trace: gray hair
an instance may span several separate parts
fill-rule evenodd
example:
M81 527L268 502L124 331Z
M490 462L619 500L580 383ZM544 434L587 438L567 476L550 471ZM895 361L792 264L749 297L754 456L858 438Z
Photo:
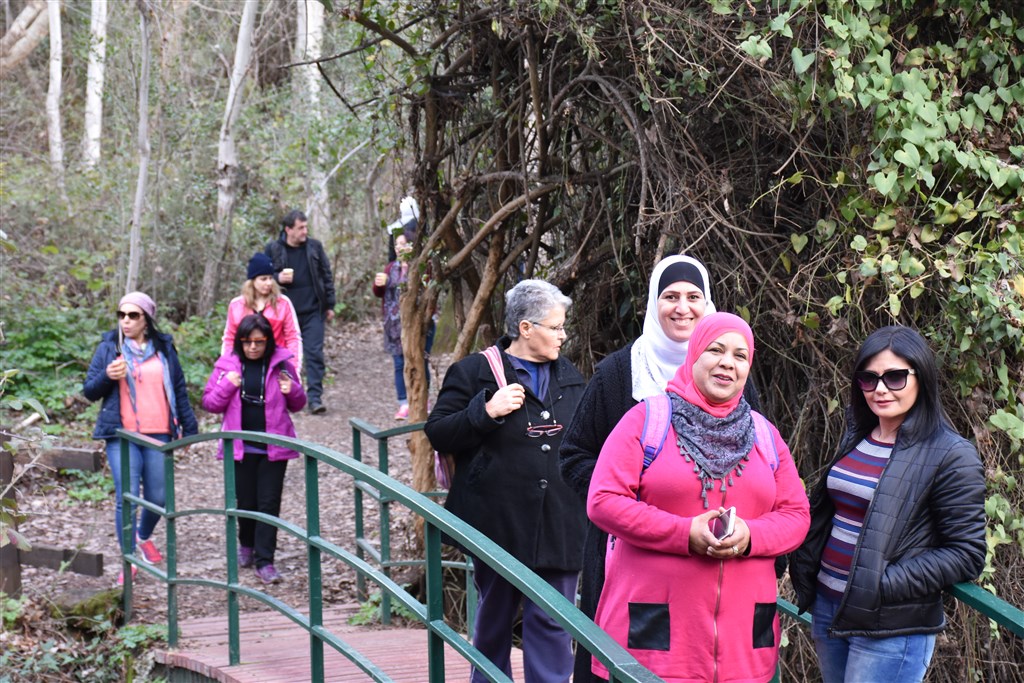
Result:
M556 307L567 309L571 306L572 300L561 292L557 287L545 281L537 279L522 280L506 293L506 333L513 340L519 338L519 322L525 320L536 323L542 320Z

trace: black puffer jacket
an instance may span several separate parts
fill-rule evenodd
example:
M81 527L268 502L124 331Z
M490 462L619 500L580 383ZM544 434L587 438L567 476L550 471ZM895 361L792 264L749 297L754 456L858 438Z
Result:
M580 570L586 517L583 501L561 480L557 458L564 429L556 435L531 438L526 433L528 414L535 424L549 421L540 417L546 409L562 424L570 419L584 390L584 380L574 366L562 356L552 362L548 393L543 401L527 389L525 406L496 421L486 413L485 404L499 387L483 354L475 353L450 366L424 431L435 449L456 455L456 473L444 506L490 538L531 569ZM504 352L502 358L507 383L518 382L515 372ZM510 340L504 336L498 345L506 349Z
M976 579L983 569L986 551L984 502L985 484L983 466L973 445L947 428L940 428L936 433L913 444L899 435L892 453L880 479L855 548L849 581L829 633L835 637L865 636L881 637L940 632L946 625L941 596L942 590L956 583ZM830 534L835 508L826 488L827 472L863 438L863 434L847 435L835 458L811 495L811 526L804 544L790 556L790 574L801 612L810 609L817 596L817 577L823 551Z

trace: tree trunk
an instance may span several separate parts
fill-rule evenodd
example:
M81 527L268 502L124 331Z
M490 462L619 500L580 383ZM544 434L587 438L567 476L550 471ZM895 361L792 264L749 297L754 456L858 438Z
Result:
M221 264L226 256L232 232L233 214L237 193L238 160L234 139L234 129L242 107L244 82L251 69L254 40L254 27L258 4L257 0L245 0L238 36L233 66L218 147L217 180L218 197L216 222L214 228L214 241L205 266L198 308L199 314L204 315L211 311L217 298Z
M25 6L0 41L0 78L5 77L35 49L49 30L49 17L45 0L31 0Z
M306 206L311 233L325 235L330 228L330 211L327 186L330 177L324 170L328 163L326 150L320 135L306 137L314 140L307 149L309 164L308 196ZM324 5L318 0L296 0L297 15L295 57L298 62L319 59L322 55L324 25ZM304 100L305 110L308 114L307 124L311 130L320 120L320 100L321 78L316 65L308 64L297 68L300 96Z
M48 17L50 38L49 83L46 105L46 110L51 168L57 188L66 206L68 202L65 185L64 170L64 149L60 111L60 101L62 93L62 56L61 3L57 0L48 3Z
M128 292L137 290L141 259L141 227L145 203L150 155L148 98L150 71L150 20L151 8L147 0L137 0L140 17L141 45L141 59L138 90L138 135L139 167L130 233L129 264L125 290Z
M92 0L91 9L89 61L87 75L87 85L83 148L83 166L91 169L100 163L101 151L102 117L103 112L102 105L106 49L107 14L107 0Z

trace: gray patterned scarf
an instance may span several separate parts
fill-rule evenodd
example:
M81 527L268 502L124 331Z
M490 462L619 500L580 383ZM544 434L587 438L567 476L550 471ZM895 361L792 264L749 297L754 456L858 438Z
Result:
M694 463L694 470L702 484L701 496L706 510L709 506L707 494L712 489L714 480L722 480L721 492L725 493L727 485L733 485L733 475L740 477L755 441L755 433L749 405L743 398L735 409L724 418L717 418L672 392L668 392L671 400L672 412L671 421L677 435L678 445L686 461Z

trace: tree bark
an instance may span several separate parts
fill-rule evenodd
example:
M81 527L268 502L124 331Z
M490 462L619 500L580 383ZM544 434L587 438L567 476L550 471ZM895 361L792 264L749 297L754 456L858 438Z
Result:
M314 141L307 149L310 169L306 207L311 233L323 235L330 229L330 211L327 186L330 177L324 170L328 162L325 146L320 135L306 137ZM296 14L297 18L295 52L296 61L318 60L322 55L322 48L324 28L324 5L318 0L296 0ZM307 64L297 68L300 96L306 98L304 109L308 114L307 123L311 131L320 120L320 103L321 77L315 64Z
M66 206L68 202L65 185L64 168L64 149L60 111L60 103L62 92L62 56L61 3L57 0L48 3L48 18L50 37L49 82L46 104L46 109L50 162L55 184Z
M49 31L49 17L45 0L31 0L25 6L0 41L0 78L8 76L16 66L26 59Z
M83 148L83 165L87 168L93 168L99 164L101 156L102 119L103 112L102 101L104 87L107 20L107 0L92 0L91 7L90 38L89 60L87 74L87 85Z
M135 194L130 232L129 263L126 285L126 292L137 290L141 259L141 227L146 195L151 148L149 138L149 111L148 102L150 71L150 21L151 9L148 0L137 0L140 17L141 47L141 58L138 91L138 119L137 142L139 154L139 169Z
M211 311L216 300L220 277L220 266L226 255L232 232L233 214L237 196L238 159L234 138L234 129L242 107L244 81L251 70L254 39L254 27L258 4L257 0L245 0L239 31L230 83L220 135L217 166L218 178L216 182L218 192L217 215L214 231L214 241L205 266L198 307L199 314L204 315Z

